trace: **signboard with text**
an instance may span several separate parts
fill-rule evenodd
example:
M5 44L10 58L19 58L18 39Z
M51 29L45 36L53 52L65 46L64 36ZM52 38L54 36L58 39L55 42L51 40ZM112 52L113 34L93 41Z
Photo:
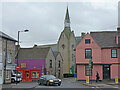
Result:
M20 66L22 68L26 68L26 63L21 63Z

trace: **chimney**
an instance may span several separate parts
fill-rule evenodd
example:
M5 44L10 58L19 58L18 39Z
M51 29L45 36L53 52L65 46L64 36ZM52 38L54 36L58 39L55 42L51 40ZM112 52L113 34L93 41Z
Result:
M118 33L120 33L120 27L118 27L117 30Z
M83 31L81 34L82 39L84 37L85 33Z
M37 47L37 45L35 43L33 47Z

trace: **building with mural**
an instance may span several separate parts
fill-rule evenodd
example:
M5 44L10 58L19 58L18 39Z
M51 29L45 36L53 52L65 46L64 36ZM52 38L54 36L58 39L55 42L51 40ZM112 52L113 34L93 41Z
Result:
M44 48L40 48L35 47L31 48L20 48L19 53L18 60L19 68L20 66L19 70L18 70L22 77L22 81L29 81L38 80L36 79L42 75L46 74L50 74L55 75L55 60L53 52L51 48L48 47ZM17 59L16 62L17 64Z
M76 51L76 56L77 72L77 80L86 80L86 77L91 76L92 78L92 80L96 80L96 75L98 71L100 78L100 80L108 79L107 80L111 79L115 79L115 77L118 77L120 80L120 28L117 28L117 31L100 31L87 33L78 45L77 44ZM89 64L89 59L91 59L92 57L93 67L92 72L90 75Z

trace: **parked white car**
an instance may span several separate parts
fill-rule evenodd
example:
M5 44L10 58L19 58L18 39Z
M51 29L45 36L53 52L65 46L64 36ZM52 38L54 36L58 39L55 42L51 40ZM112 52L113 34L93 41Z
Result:
M18 82L22 81L21 74L17 74L17 77L16 75L16 74L12 74L11 81L12 83L17 82ZM17 81L16 79L17 78Z

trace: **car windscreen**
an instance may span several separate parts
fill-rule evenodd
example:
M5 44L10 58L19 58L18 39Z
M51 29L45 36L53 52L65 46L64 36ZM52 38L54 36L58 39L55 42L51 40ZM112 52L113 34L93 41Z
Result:
M55 79L57 77L53 76L48 76L45 78L50 79Z

